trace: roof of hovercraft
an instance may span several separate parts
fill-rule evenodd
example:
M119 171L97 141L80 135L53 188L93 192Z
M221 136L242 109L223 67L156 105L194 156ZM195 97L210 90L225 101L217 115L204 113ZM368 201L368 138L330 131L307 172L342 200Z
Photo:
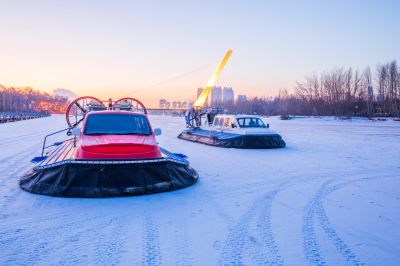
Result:
M125 110L114 109L110 110L99 110L101 111L94 110L88 111L86 115L97 113L95 114L111 114L109 113L118 114L135 114L144 116L148 116L145 113L136 111L134 110Z
M238 114L218 114L214 117L232 118L236 118L234 119L241 118L260 118L260 119L262 118L258 115L254 115Z

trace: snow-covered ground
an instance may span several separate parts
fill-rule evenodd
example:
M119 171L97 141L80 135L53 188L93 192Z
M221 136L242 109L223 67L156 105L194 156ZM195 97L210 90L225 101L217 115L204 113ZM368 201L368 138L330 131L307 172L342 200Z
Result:
M164 134L158 138L161 145L170 150L187 154L193 166L200 174L199 182L190 188L173 192L145 196L96 199L56 198L30 194L19 189L18 177L31 166L29 160L40 153L42 137L47 133L65 127L63 115L0 125L0 265L47 265L51 264L102 265L122 264L133 265L259 265L270 264L301 265L305 264L352 265L358 264L377 265L400 265L400 123L391 121L380 122L323 120L306 118L284 121L267 117L272 129L282 134L288 148L272 150L242 150L218 148L184 141L175 138L183 128L183 118L151 116L153 126L162 128Z

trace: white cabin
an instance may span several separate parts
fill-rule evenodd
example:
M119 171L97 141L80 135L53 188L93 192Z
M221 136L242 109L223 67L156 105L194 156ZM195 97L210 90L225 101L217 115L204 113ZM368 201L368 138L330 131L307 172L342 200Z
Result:
M243 115L223 114L219 114L214 117L213 123L210 125L206 125L202 126L203 129L212 130L243 135L263 135L276 134L275 132L269 129L269 124L265 124L262 119L262 118L256 115Z

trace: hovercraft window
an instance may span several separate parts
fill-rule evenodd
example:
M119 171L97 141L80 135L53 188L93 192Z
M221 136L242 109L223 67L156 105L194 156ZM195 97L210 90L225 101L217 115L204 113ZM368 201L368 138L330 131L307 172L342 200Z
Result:
M140 115L126 114L92 114L87 117L84 134L88 135L97 134L122 135L136 134L145 135L151 135L150 127L148 121L145 117Z
M225 118L225 120L224 127L228 127L227 128L231 126L229 125L233 124L231 122L231 118Z
M266 126L260 118L238 118L237 121L240 127L243 128L248 128L252 127L259 128L266 128Z

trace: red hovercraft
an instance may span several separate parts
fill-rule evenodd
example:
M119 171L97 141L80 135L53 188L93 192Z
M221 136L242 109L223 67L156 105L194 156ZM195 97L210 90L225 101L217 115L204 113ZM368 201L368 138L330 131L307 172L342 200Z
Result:
M162 134L160 129L152 129L147 116L147 110L141 102L133 98L124 98L114 102L110 99L107 107L103 102L93 97L86 96L75 99L69 106L66 113L66 119L69 127L45 136L43 144L42 155L33 159L36 164L31 171L25 174L20 180L20 187L29 192L53 196L72 197L104 197L148 194L174 190L190 186L198 180L198 173L190 167L185 155L172 153L158 146L155 136ZM46 146L47 137L67 131L68 139Z

